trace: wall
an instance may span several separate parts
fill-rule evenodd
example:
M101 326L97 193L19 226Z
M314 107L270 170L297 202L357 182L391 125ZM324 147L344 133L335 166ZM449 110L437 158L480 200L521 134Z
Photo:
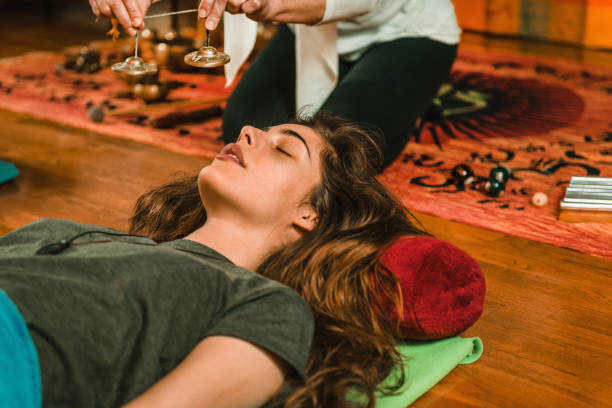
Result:
M582 45L586 47L612 49L612 0L453 0L460 26L465 29L496 34L509 35Z

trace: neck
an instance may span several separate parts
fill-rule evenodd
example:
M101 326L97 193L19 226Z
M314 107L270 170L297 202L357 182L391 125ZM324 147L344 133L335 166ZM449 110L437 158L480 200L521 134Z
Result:
M229 220L214 218L208 218L205 224L201 227L187 236L185 238L205 245L225 256L235 264L253 272L255 272L264 259L274 247L276 243L274 237L278 234L274 234L269 230L263 230L255 228L245 228L244 224L235 220L227 221Z

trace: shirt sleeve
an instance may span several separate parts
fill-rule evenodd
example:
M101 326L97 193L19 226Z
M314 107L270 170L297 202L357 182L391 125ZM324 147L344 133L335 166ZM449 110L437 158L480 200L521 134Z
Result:
M273 353L285 361L302 380L306 379L305 370L314 331L314 320L310 308L301 297L290 289L286 288L267 292L252 298L245 302L237 304L225 312L206 332L206 336L223 335L235 337L248 341Z
M344 20L361 15L365 14L373 10L379 0L327 0L324 15L322 19L318 24L322 24L340 20Z

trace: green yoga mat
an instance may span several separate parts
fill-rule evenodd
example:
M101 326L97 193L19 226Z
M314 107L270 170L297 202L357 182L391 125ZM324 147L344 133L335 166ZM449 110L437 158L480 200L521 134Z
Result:
M377 395L376 408L405 408L430 389L443 378L459 364L469 364L478 360L482 354L483 346L481 339L477 337L467 338L454 337L446 339L426 342L411 341L402 344L399 348L406 362L405 369L405 383L394 395ZM399 372L395 371L382 384L393 384ZM356 393L348 396L348 400L357 402L361 400Z
M0 184L10 180L16 177L19 173L19 172L15 166L11 163L3 161L0 160Z

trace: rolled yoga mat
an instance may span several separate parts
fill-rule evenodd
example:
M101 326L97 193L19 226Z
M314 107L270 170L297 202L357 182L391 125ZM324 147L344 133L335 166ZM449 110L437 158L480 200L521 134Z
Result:
M435 385L459 364L470 364L478 360L482 354L483 346L481 339L477 337L464 338L458 336L434 341L412 341L403 343L399 348L405 362L405 378L404 385L392 395L386 395L377 394L376 408L406 408ZM399 371L395 370L381 385L393 385ZM348 399L356 402L360 401L359 393L349 394Z

